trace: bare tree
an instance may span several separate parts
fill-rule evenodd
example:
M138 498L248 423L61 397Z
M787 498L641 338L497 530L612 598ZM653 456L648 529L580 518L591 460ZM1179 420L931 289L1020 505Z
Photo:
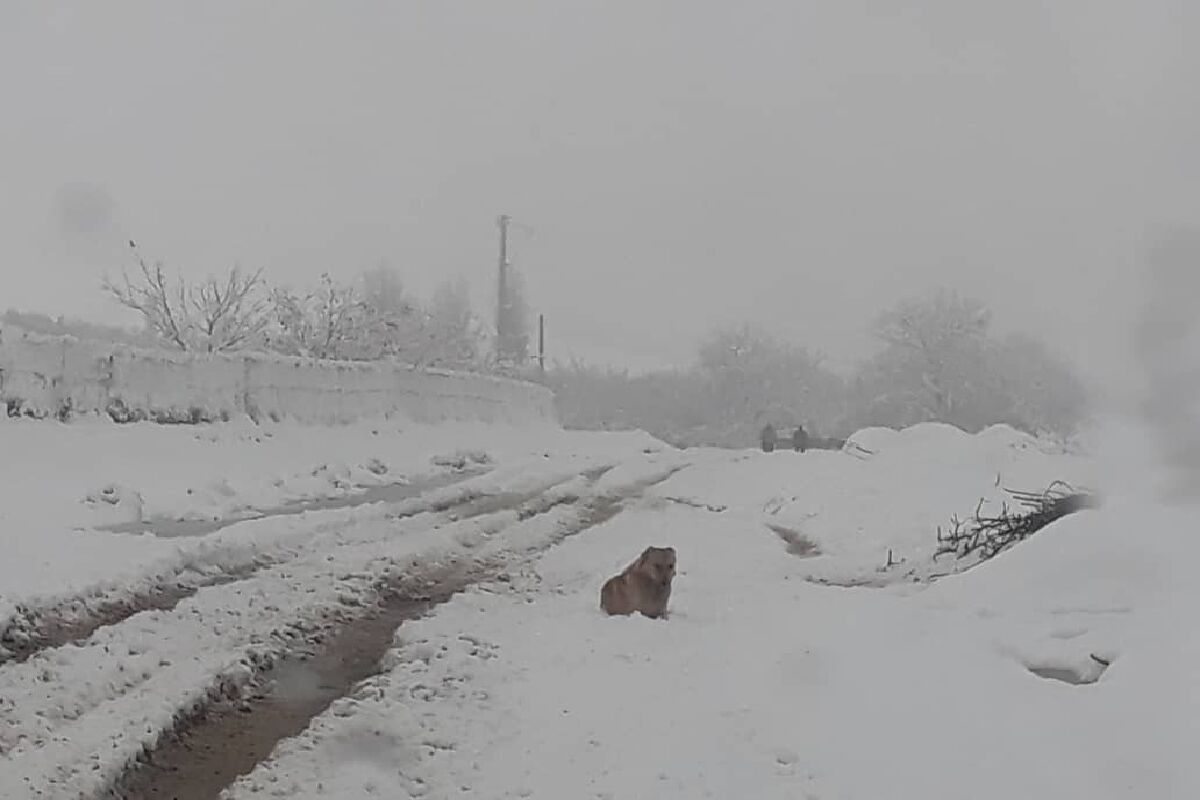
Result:
M223 281L211 276L193 288L190 299L206 349L210 352L238 349L246 345L260 334L268 322L267 311L268 303L260 294L264 287L261 269L247 275L234 266Z
M119 283L105 277L102 288L119 303L140 313L149 329L164 342L183 351L219 352L240 349L255 340L268 323L268 303L262 292L265 286L261 270L246 274L238 267L233 267L224 278L209 277L197 284L189 285L179 278L169 280L160 260L151 265L140 253L135 243L129 241L139 270L133 277L125 270Z

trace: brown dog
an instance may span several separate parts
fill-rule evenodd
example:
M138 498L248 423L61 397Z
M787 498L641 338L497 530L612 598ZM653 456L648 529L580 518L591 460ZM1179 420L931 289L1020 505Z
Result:
M636 611L650 618L665 617L676 569L676 551L670 547L648 547L635 562L631 564L619 575L608 580L602 587L600 602L602 610L610 615L629 615Z

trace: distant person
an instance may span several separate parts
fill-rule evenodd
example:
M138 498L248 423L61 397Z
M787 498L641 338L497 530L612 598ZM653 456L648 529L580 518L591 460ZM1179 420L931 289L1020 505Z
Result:
M773 452L776 445L776 432L773 425L769 423L761 430L761 444L763 452Z
M809 436L801 424L793 431L792 442L794 450L798 452L805 452L809 446Z

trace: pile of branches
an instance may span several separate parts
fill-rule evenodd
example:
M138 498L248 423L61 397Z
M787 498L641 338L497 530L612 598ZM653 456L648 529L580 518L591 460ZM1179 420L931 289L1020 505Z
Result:
M1062 481L1056 481L1041 493L1005 490L1016 502L1015 508L1005 502L996 516L985 516L982 511L984 501L981 499L972 519L964 521L956 517L951 518L949 530L945 531L939 526L937 534L939 544L934 558L953 553L959 560L973 555L980 561L989 559L1035 533L1058 519L1085 509L1097 508L1100 503L1098 496L1091 492L1077 489Z

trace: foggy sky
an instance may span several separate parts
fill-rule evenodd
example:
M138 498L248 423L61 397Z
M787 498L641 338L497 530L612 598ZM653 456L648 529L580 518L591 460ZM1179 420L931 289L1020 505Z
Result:
M427 295L441 277L467 275L483 305L494 272L497 213L515 217L513 260L526 274L533 305L547 315L550 354L648 366L689 361L697 337L714 324L756 318L772 331L826 352L842 365L867 352L870 317L897 298L946 285L990 302L1000 329L1030 329L1103 378L1120 377L1139 293L1139 249L1148 225L1194 222L1199 210L1200 58L1191 51L1200 17L1192 0L990 0L673 1L547 0L392 2L81 2L54 12L48 3L0 0L0 306L127 322L98 289L100 275L125 265L125 238L190 275L260 265L276 282L304 285L326 270L346 278L383 260L400 270L409 288Z

